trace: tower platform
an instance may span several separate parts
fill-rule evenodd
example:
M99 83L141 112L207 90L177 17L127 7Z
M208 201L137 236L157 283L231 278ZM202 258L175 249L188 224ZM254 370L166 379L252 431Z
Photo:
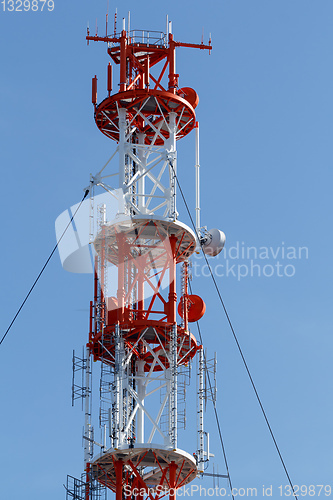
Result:
M135 483L137 488L144 487L155 489L158 487L168 490L172 487L177 489L187 484L196 478L197 474L197 468L195 458L188 453L180 449L173 449L155 444L138 443L132 448L121 447L120 449L110 449L96 457L91 464L93 475L97 478L100 483L104 484L113 491L116 491L117 471L117 464L121 464L122 468L121 477L123 487L127 484L133 485L133 481L128 478L135 476L137 480ZM172 471L170 476L170 466L174 467L175 471L175 480L173 486Z
M196 238L194 232L184 223L157 216L140 216L119 216L114 220L103 225L102 229L96 237L94 243L95 250L99 256L105 251L105 259L114 265L118 265L125 255L119 250L119 240L121 235L125 239L128 252L132 258L145 259L145 268L151 267L156 268L164 266L166 261L170 256L171 247L169 241L170 236L176 237L176 263L185 261L194 253L196 246Z

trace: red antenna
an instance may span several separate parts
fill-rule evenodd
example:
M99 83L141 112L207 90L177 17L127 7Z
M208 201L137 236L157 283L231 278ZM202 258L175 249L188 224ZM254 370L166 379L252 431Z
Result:
M109 61L107 72L107 84L108 96L110 97L112 90L112 66L110 62Z
M97 99L97 77L95 74L95 76L92 80L92 102L96 109Z

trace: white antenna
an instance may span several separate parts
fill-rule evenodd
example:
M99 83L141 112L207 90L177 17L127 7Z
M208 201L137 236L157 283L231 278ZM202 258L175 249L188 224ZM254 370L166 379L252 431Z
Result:
M116 36L116 32L117 16L117 7L115 11L114 22L114 36Z
M195 177L196 199L196 206L195 210L196 218L196 230L198 235L200 236L199 232L200 230L200 171L199 148L199 122L196 123L195 132Z
M169 29L169 24L168 15L166 15L166 37L168 41Z
M169 33L172 34L172 21L169 21Z
M126 28L125 18L123 18L123 25L122 29L123 31L127 29Z
M106 38L108 35L108 23L109 7L109 0L108 0L107 5L106 21Z
M128 36L130 36L130 11L128 11Z
M199 122L196 122L195 129L196 134L195 137L195 178L196 200L196 206L195 210L196 218L196 232L199 239L201 241L203 252L211 256L215 256L219 254L222 250L224 246L225 242L225 234L220 230L215 228L208 231L205 229L201 232L200 209L200 170L199 147Z

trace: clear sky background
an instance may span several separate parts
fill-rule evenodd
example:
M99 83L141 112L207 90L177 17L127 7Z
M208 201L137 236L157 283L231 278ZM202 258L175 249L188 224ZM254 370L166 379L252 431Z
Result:
M110 2L110 19L118 6L119 20L131 10L131 28L165 31L165 14L172 20L175 40L200 44L203 27L205 42L212 32L213 49L211 57L204 51L178 48L177 63L181 86L194 87L201 99L196 113L200 122L202 179L202 224L223 229L227 237L226 252L211 262L232 321L293 482L297 485L331 485L333 491L332 282L332 228L333 4L331 0L225 0L152 2ZM104 33L106 1L55 0L54 12L4 12L0 3L0 68L1 250L1 337L55 244L54 221L60 213L81 199L90 174L98 171L114 150L115 144L100 133L94 122L91 101L91 76L99 76L99 101L104 99L107 61L106 46L97 43L85 46L87 20L93 32L97 16L100 33ZM88 336L88 304L92 297L92 276L65 273L56 254L0 349L0 479L0 497L7 500L64 500L66 475L80 476L83 461L82 436L83 414L79 406L71 408L71 358L74 347L79 353ZM258 487L258 497L262 497L262 485L273 486L273 499L281 498L277 486L288 484L210 279L201 260L195 260L197 275L191 285L207 302L207 312L200 324L209 356L218 351L218 407L232 481L236 488ZM179 178L194 215L194 133L178 143ZM237 271L251 273L251 261L237 254L237 247L272 248L277 257L256 260L255 275L237 279ZM212 411L206 415L215 465L225 472ZM287 259L287 247L306 247L300 258ZM191 453L196 449L189 431L179 444ZM181 198L177 197L180 220L189 223ZM193 411L188 414L188 428L193 428ZM227 261L236 267L226 276ZM210 479L197 482L211 488Z

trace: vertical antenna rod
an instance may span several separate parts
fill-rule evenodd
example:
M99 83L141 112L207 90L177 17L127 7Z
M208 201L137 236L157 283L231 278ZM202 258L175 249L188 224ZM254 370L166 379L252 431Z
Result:
M195 210L196 218L196 230L198 235L199 235L200 225L200 171L199 148L199 122L196 122L195 131L195 178L196 200L196 206Z
M108 19L109 5L109 1L107 2L107 6L106 21L106 38L108 34Z
M115 12L114 19L114 37L116 37L116 33L117 21L117 7Z

